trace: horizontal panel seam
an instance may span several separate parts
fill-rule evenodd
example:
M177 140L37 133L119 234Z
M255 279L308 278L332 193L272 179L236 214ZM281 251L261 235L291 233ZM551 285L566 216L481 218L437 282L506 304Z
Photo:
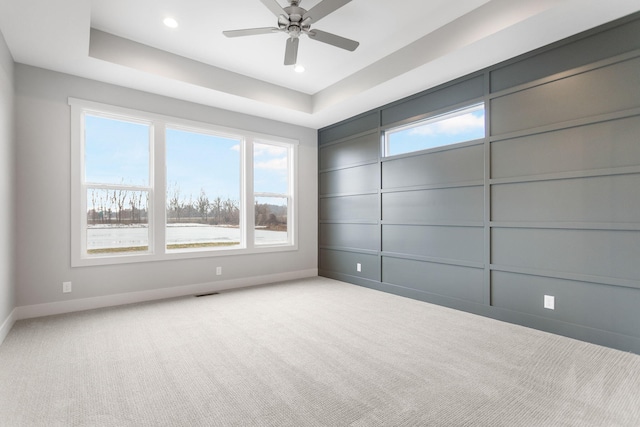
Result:
M354 134L346 136L339 139L326 142L319 143L319 149L323 149L338 144L361 138L365 136L376 134L378 131L378 127L371 129Z
M443 189L465 188L472 187L484 187L484 180L478 180L446 184L421 185L417 186L399 187L386 188L380 189L381 193L396 193L418 191L423 191Z
M512 139L540 134L555 131L585 126L618 119L637 116L640 111L639 106L627 109L623 109L611 112L587 116L583 117L540 126L535 126L530 128L493 135L489 138L492 143L501 140L508 139Z
M617 278L604 276L590 275L576 273L530 268L516 267L497 264L491 264L489 267L491 271L498 271L535 276L560 279L593 283L630 288L640 289L640 280Z
M408 260L431 263L441 264L478 269L484 269L484 265L483 262L468 261L445 258L422 256L394 252L382 251L381 254L384 257Z
M378 194L378 190L371 190L369 191L364 192L342 193L335 193L323 194L319 194L319 198L322 199L332 198L349 197L355 196L370 195L376 195Z
M356 220L352 219L342 220L330 220L332 219L326 220L320 219L318 224L359 224L378 225L380 221L376 220Z
M640 116L640 107L636 107L627 109L584 117L536 127L489 136L489 139L492 144L498 142L546 133L581 127L633 117Z
M394 226L418 226L441 227L453 227L476 228L484 228L484 223L479 221L475 222L474 221L466 222L404 222L396 221L384 220L380 222L382 225L387 226L391 225Z
M466 141L432 148L414 151L391 156L382 157L380 161L384 164L389 162L424 156L437 153L462 149L477 146L482 146L486 138L479 138L470 141Z
M551 83L614 65L620 63L632 60L640 57L640 48L632 51L620 54L594 62L567 70L559 72L550 76L547 76L509 88L487 94L490 100L506 96Z
M421 113L407 118L395 121L395 122L384 123L382 118L380 127L382 131L386 131L398 127L415 122L419 122L427 119L431 117L436 117L445 113L457 110L465 107L484 102L486 96L480 95L458 103L445 106L425 113ZM381 114L384 115L385 110L391 110L386 108L381 109ZM411 101L411 99L407 100L402 100L406 103ZM417 96L416 100L422 98Z
M379 163L378 159L372 159L370 160L364 161L356 163L353 163L335 167L322 169L317 172L321 174L350 169L354 169L359 167L375 165Z
M640 231L640 222L636 223L608 223L586 222L572 222L552 221L548 222L538 221L525 221L521 222L505 221L491 221L489 226L492 228L506 228L529 229L557 229L593 231Z
M368 255L378 256L380 253L376 250L372 250L357 248L337 246L333 246L319 245L319 249L335 251L343 252L358 253Z
M640 174L640 165L638 166L628 166L587 170L566 172L560 172L545 174L503 178L494 178L489 180L490 185L518 184L522 183L546 181L571 180L585 178L630 175Z

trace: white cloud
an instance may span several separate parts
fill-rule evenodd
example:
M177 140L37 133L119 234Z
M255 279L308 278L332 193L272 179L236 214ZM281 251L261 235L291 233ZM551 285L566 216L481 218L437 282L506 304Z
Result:
M476 130L480 130L484 128L484 116L477 116L473 114L467 114L455 117L411 129L410 134L413 135L453 135L470 132Z
M278 170L287 170L288 166L287 157L283 157L281 158L273 159L266 161L260 162L256 162L253 167L257 169Z
M274 156L280 156L286 153L286 148L278 146L263 144L256 143L254 146L254 154L256 157L265 155Z

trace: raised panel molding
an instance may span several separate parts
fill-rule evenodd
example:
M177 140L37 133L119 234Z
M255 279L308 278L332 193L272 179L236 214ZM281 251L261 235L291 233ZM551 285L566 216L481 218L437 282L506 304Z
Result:
M343 281L576 338L640 354L640 125L640 13L572 38L393 103L366 114L319 131L319 217L319 274ZM442 113L450 106L460 107L468 100L485 101L488 135L483 141L383 158L381 152L384 129ZM544 309L543 295L555 296L556 310Z

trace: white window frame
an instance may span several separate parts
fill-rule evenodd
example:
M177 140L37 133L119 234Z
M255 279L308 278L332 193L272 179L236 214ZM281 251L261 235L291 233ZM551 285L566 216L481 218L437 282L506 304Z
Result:
M71 266L76 267L223 256L290 251L298 250L297 192L298 188L298 140L167 116L74 98L68 98L71 112ZM241 243L238 247L167 251L165 240L166 218L166 174L165 163L166 149L165 132L167 127L234 138L241 141L241 168L240 178L241 198L240 203ZM86 251L87 203L84 167L84 113L103 117L148 124L151 126L149 177L149 199L148 210L149 232L149 251L141 252L89 255ZM255 196L253 192L253 142L282 145L289 148L289 187L287 226L288 242L256 245L254 235L255 223Z
M247 144L251 139L250 135L243 136L236 133L241 131L232 132L228 129L224 129L217 127L213 128L211 125L201 126L186 126L184 122L180 123L173 121L164 123L163 130L163 136L165 136L167 128L180 131L202 134L210 136L233 139L237 139L240 144L239 154L240 158L240 174L239 178L240 190L240 202L241 206L239 224L240 222L240 244L234 247L226 248L172 249L166 250L166 239L163 235L163 250L170 254L221 251L229 251L247 248L246 241L246 209L241 209L246 203L246 176L251 169L247 167L246 156L246 150ZM166 232L166 191L164 191L165 205L163 223L163 227ZM166 151L166 139L163 143L165 153L162 157L162 164L165 164ZM166 189L166 175L163 179L163 188Z
M294 156L296 156L296 151L291 144L282 143L281 141L258 138L251 141L250 149L251 155L246 157L251 157L251 162L253 162L255 149L254 144L271 145L288 149L287 157L288 175L288 186L286 194L280 193L254 192L253 187L254 178L253 175L254 168L252 163L249 169L251 172L251 185L253 195L252 214L253 221L255 221L255 199L258 197L281 197L287 199L287 241L270 244L259 244L255 243L255 234L251 238L257 248L287 246L293 244L294 225L298 222L293 220L296 210L294 204L295 197L294 196L296 177L294 173L298 158L294 161ZM251 231L255 232L255 223Z

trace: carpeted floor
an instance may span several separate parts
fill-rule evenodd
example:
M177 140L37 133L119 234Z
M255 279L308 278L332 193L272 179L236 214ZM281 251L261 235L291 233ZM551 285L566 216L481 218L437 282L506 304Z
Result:
M316 278L233 291L200 298L188 297L21 321L17 322L0 349L0 426L474 426L640 426L640 356L622 352L327 279Z

